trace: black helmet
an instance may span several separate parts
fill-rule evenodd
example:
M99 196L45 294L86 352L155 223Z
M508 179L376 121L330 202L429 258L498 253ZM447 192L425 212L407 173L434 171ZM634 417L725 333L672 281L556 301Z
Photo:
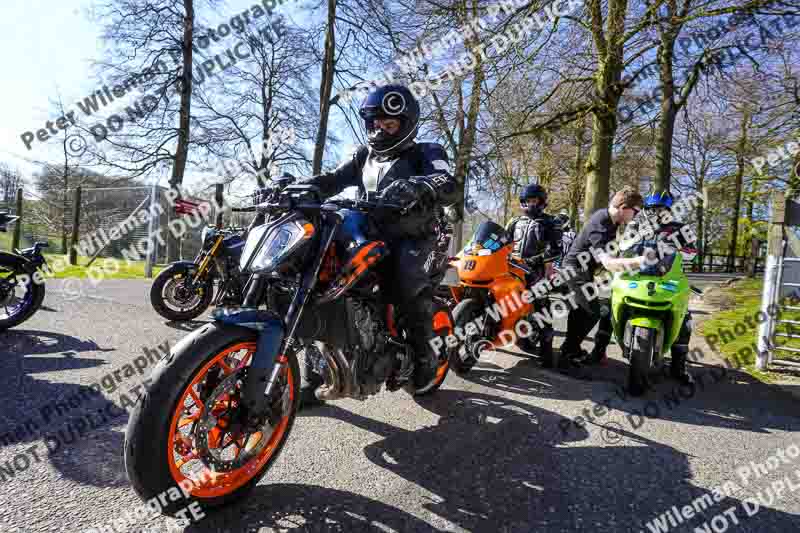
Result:
M519 199L524 212L531 217L536 217L542 214L547 204L547 194L545 190L541 185L535 184L529 184L522 189L519 195ZM536 198L541 198L542 202L538 205L534 206L527 204L527 201Z
M565 213L560 213L554 217L554 222L556 226L566 231L570 228L570 221L569 216Z
M547 193L541 185L537 184L529 184L523 188L520 192L519 197L520 202L523 202L529 199L536 198L542 198L546 204L547 198Z
M420 107L410 90L404 86L392 84L375 88L369 92L359 110L359 114L365 122L368 135L368 143L377 154L385 155L403 148L414 139L417 133L420 114ZM401 125L397 133L391 135L380 129L374 127L374 119L398 119Z

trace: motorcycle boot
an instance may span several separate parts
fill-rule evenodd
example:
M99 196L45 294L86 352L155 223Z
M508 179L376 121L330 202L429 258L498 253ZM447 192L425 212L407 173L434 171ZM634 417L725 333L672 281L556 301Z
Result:
M610 306L605 302L600 308L601 320L600 318L594 338L594 346L591 353L586 358L583 362L588 365L598 365L607 363L607 355L606 351L611 339L612 329L612 325L610 313Z
M692 385L694 381L692 376L687 370L686 366L692 327L692 321L691 314L687 314L678 337L671 348L670 374L672 378L677 380L681 385Z
M540 340L540 348L539 352L542 362L542 366L545 368L553 368L555 362L554 357L553 343L554 333L552 328L548 328L542 332Z
M427 387L435 380L438 366L438 359L430 344L430 340L434 338L433 323L434 308L431 288L425 288L413 301L407 302L403 310L405 327L408 334L408 341L414 351L415 359L415 369L412 377L413 385L417 390Z
M686 363L688 351L688 346L679 346L673 345L671 349L670 376L682 385L691 386L694 382L693 378L686 368Z

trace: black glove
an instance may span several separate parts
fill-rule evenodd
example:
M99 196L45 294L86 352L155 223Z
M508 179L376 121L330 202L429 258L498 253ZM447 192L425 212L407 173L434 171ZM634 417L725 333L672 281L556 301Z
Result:
M435 187L426 177L414 177L409 180L415 187L417 191L419 202L425 205L430 206L434 205L438 197L438 195Z
M532 257L524 259L524 261L529 267L533 269L540 267L544 264L543 257L542 255L537 255Z
M396 180L389 184L381 193L380 198L382 203L398 205L402 207L407 207L420 200L417 186L407 180Z
M258 188L254 191L252 195L253 199L253 205L257 205L266 201L270 200L276 189L273 185L273 187L268 187Z

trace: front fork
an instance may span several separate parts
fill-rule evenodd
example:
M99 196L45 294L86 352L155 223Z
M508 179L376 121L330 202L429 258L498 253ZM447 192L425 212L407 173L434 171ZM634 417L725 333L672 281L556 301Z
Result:
M285 321L273 313L266 311L255 311L259 318L259 335L256 352L253 357L243 389L242 402L253 413L259 416L265 413L269 406L268 402L284 364L288 362L287 356L294 357L294 335L306 305L316 284L320 270L328 249L332 243L342 219L337 214L332 214L335 218L329 233L320 240L321 247L312 266L303 277L289 307ZM267 281L260 275L254 274L249 281L243 307L253 309L257 309Z

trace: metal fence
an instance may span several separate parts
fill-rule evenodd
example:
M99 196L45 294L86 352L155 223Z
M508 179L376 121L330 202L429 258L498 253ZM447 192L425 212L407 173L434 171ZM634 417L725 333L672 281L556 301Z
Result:
M5 211L14 216L23 215L21 219L8 226L8 233L0 233L0 250L10 251L12 247L12 237L18 225L20 233L19 248L31 247L34 242L45 242L50 246L48 251L58 253L62 244L63 235L54 228L55 220L47 217L48 208L42 208L43 199L31 191L23 190L22 207L21 214L17 207L15 195L0 200L0 211Z
M59 254L67 253L71 247L76 208L78 212L77 252L79 265L84 265L98 258L146 258L145 243L151 240L155 243L154 264L164 264L176 259L193 259L200 250L202 230L207 223L213 223L213 213L209 219L200 220L196 217L182 217L187 223L181 224L186 233L177 238L170 238L170 228L176 228L179 216L171 204L165 187L133 186L135 187L80 188L79 195L75 189L41 192L24 189L21 220L16 223L20 226L20 247L30 246L37 241L48 243L47 253ZM0 201L0 210L15 216L20 215L15 202L3 197ZM0 249L11 250L14 225L10 225L8 233L0 233ZM198 204L208 200L194 197L183 197Z
M176 214L164 187L125 187L115 188L83 189L80 196L79 254L86 256L111 257L119 259L134 257L143 249L142 243L152 241L155 245L154 264L166 264L171 259L193 259L200 250L202 230L211 219L195 224L186 223L181 225L185 233L174 238L170 236L171 228L177 228L180 215ZM202 199L189 197L185 199L200 203ZM72 204L69 209L69 219L73 217Z

